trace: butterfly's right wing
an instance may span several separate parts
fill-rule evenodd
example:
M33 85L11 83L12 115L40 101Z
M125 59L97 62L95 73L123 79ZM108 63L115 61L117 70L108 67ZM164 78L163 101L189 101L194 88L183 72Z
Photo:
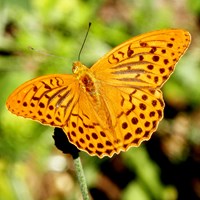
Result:
M153 31L136 36L116 47L104 56L91 67L91 71L94 73L96 78L107 83L112 85L119 86L139 88L151 88L153 89L160 88L163 84L170 76L174 70L176 64L189 46L191 39L190 33L184 30L180 29L167 29L165 30Z
M48 125L61 127L65 124L69 117L75 105L78 101L79 95L79 85L77 79L72 75L66 75L57 74L53 75L48 75L39 77L32 80L28 81L17 88L9 97L6 103L8 110L17 115L39 121L43 124L48 124Z

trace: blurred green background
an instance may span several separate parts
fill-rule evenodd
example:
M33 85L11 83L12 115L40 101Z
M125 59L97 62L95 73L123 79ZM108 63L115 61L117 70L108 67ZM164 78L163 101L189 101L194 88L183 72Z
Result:
M15 88L26 81L41 75L57 73L71 73L72 62L77 60L78 54L86 32L89 22L93 23L81 56L81 62L88 66L90 66L113 47L134 36L148 31L166 28L182 28L188 30L192 36L192 43L189 49L179 63L174 73L162 89L166 103L165 116L150 141L144 143L138 148L132 148L128 151L110 159L106 158L102 159L91 157L85 153L80 153L90 193L92 199L117 200L153 200L200 199L200 0L181 0L177 1L157 0L104 0L100 1L88 0L28 0L0 0L0 90L1 94L0 105L0 200L71 200L82 199L74 170L72 158L68 155L63 155L55 146L52 138L53 128L19 117L15 116L8 112L5 106L6 99ZM36 51L31 50L32 46Z

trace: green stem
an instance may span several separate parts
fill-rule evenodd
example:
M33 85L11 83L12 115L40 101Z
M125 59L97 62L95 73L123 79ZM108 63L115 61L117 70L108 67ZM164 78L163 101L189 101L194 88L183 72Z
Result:
M83 198L83 200L89 200L89 196L88 192L87 185L83 170L80 158L79 156L78 158L74 159L74 163L76 172L78 179L78 180L80 187Z

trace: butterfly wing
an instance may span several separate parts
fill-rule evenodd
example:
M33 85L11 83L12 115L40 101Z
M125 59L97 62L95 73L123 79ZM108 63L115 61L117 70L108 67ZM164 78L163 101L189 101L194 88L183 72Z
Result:
M85 110L85 116L80 120L82 124L80 126L87 127L87 133L90 135L85 134L84 139L77 140L77 137L72 136L72 140L82 149L86 151L91 155L97 155L100 157L107 156L111 157L115 153L122 151L126 151L130 146L139 146L143 140L148 140L156 129L163 116L164 103L162 93L159 89L162 85L169 77L174 70L175 65L186 50L190 43L190 35L187 31L181 30L164 30L147 33L131 39L115 48L103 57L90 68L99 84L98 89L99 96L101 100L95 102L105 102L100 104L106 110L104 114L104 124L97 118L98 112L90 112L87 110L92 110L94 105ZM88 121L84 124L82 123L86 117ZM90 113L96 113L96 116L91 116ZM74 134L69 134L70 136ZM92 135L95 137L90 137Z
M80 92L80 100L78 104L76 104L67 122L63 128L71 143L75 144L80 149L90 154L99 156L100 158L106 156L112 157L114 153L119 153L127 150L132 146L139 146L143 140L148 140L153 132L157 127L158 123L162 118L162 111L164 104L162 100L162 93L156 90L152 93L148 91L138 90L130 88L123 88L119 89L113 86L102 83L99 89L100 95L98 100L92 101L87 93Z
M71 75L61 75L58 74L54 75L49 75L40 77L27 82L18 87L9 97L6 103L7 108L13 113L19 116L22 116L26 118L30 118L38 121L44 124L48 124L48 125L61 127L65 124L71 113L76 103L78 102L79 94L78 92L79 88L77 80Z
M191 39L190 33L184 30L178 29L171 29L167 30L154 31L147 33L134 37L118 46L104 56L96 63L91 67L91 69L95 75L96 78L113 85L119 86L123 86L139 88L159 88L169 77L174 70L175 65L184 53L188 47L190 43Z

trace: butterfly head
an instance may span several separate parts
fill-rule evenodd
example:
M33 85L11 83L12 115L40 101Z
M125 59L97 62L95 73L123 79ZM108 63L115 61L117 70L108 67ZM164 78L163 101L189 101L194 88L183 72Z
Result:
M79 61L77 61L73 63L72 67L72 71L75 75L79 77L81 75L85 72L88 71L88 68Z

